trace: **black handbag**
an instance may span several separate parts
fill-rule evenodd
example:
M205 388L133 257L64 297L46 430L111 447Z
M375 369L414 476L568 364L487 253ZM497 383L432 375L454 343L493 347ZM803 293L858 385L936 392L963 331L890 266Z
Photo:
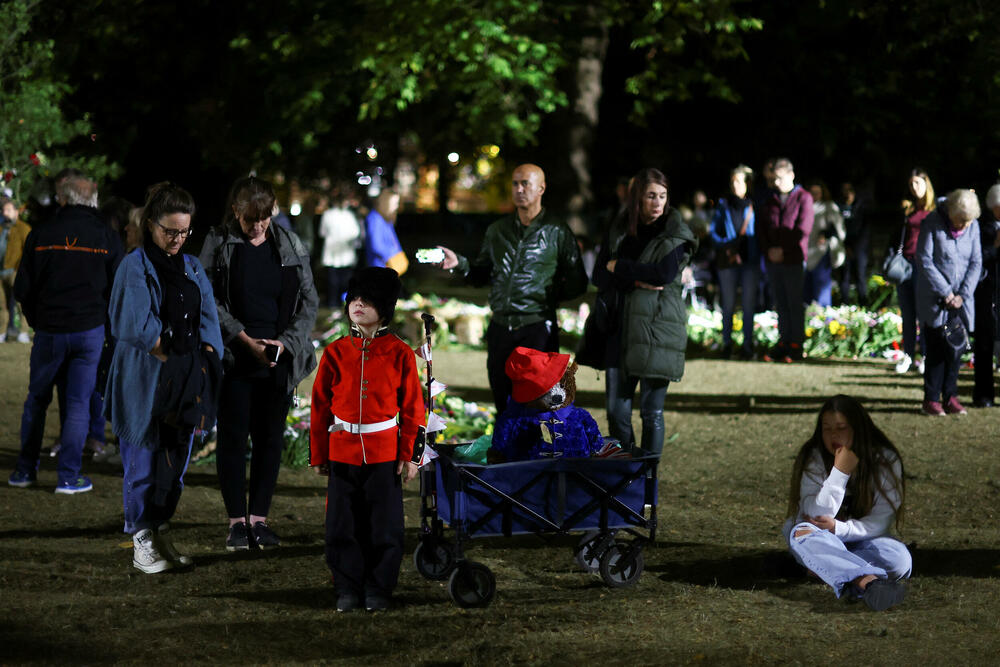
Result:
M948 311L948 318L943 328L944 338L949 348L955 355L959 357L969 350L969 340L967 331L958 309L953 309Z
M912 264L904 257L903 252L906 228L904 224L901 234L900 241L898 248L891 248L882 265L883 276L887 281L897 285L909 279L912 275Z

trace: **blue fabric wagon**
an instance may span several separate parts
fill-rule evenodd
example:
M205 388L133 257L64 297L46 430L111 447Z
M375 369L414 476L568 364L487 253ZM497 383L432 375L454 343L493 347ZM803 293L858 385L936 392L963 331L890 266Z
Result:
M636 583L644 567L642 548L655 540L658 457L650 455L636 458L555 458L491 465L464 463L451 458L454 446L435 445L439 457L421 472L421 540L413 555L416 568L424 577L434 580L449 579L449 595L461 607L487 606L495 594L495 577L486 565L465 559L462 546L472 537L551 533L585 532L575 550L576 561L588 572L598 572L609 587L624 587ZM453 531L453 540L445 538L445 524ZM632 540L620 539L631 534Z

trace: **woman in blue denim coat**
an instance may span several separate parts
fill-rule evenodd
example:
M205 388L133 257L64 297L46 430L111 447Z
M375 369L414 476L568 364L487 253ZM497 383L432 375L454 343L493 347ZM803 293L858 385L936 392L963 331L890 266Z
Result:
M116 342L105 397L106 414L119 441L124 470L123 489L125 532L133 535L133 566L148 574L191 563L191 559L178 553L166 533L167 524L176 509L181 494L195 430L210 430L214 421L215 390L208 378L220 379L223 346L212 288L198 258L178 252L190 234L194 203L189 193L173 184L162 183L152 187L142 215L146 241L123 259L116 273L109 306L111 333Z
M981 213L978 200L973 190L955 190L948 195L943 205L925 219L921 227L916 256L919 269L916 288L917 312L927 345L924 375L924 397L922 412L931 416L967 413L957 398L958 373L963 349L957 351L947 342L945 327L952 321L959 320L969 334L975 330L974 291L979 281L982 264L980 232L977 219Z

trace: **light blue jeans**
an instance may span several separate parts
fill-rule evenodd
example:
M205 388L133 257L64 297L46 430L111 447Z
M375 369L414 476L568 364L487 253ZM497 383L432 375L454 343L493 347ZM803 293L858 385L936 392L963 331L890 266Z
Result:
M797 562L815 574L832 588L838 599L844 592L846 587L857 578L870 574L882 579L896 581L910 576L912 569L912 558L906 546L896 539L884 536L846 543L828 531L805 522L795 524L790 520L785 522L784 533L792 554ZM798 537L792 536L801 529L810 530L809 534Z

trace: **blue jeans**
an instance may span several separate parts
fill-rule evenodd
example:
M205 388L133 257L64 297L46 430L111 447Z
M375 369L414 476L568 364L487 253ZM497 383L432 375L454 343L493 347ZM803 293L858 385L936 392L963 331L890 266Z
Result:
M803 301L804 268L801 264L791 265L769 263L767 267L768 279L771 286L774 299L774 305L778 320L779 338L782 344L802 344L804 340L804 316L805 310Z
M736 303L737 289L741 287L744 338L742 348L749 353L753 353L753 318L757 307L758 286L760 279L760 269L756 266L745 264L741 266L719 269L718 276L722 314L722 327L723 347L729 349L732 345L733 317Z
M177 431L165 426L161 428L161 447L154 449L138 446L121 439L119 443L124 473L122 487L124 518L124 533L133 534L144 529L155 529L167 522L174 514L183 489L183 478L189 463L193 440L193 432L187 439L186 445L177 441ZM172 436L175 441L166 440Z
M75 483L80 474L83 448L88 430L90 401L96 382L97 367L104 339L104 325L87 331L67 333L51 333L36 331L30 356L29 388L23 411L21 427L21 449L16 466L18 472L36 474L44 431L46 412L52 398L53 388L57 382L64 381L66 389L66 411L63 416L58 464L58 483Z
M905 545L896 539L884 536L846 543L831 533L806 522L795 524L790 520L785 523L785 536L793 556L798 563L815 574L832 588L838 598L843 594L845 587L858 578L867 575L873 575L881 579L897 580L910 577L912 569L912 558ZM793 537L799 530L809 530L808 534L798 537Z
M641 382L640 397L640 416L642 423L641 448L658 456L662 453L664 438L663 406L669 384L668 380L629 377L618 368L608 368L605 373L608 422L610 436L618 440L626 450L635 449L635 437L631 422L632 403L636 388Z
M813 270L806 270L804 285L804 303L808 304L814 302L823 307L832 307L832 287L833 281L831 259L828 251Z

